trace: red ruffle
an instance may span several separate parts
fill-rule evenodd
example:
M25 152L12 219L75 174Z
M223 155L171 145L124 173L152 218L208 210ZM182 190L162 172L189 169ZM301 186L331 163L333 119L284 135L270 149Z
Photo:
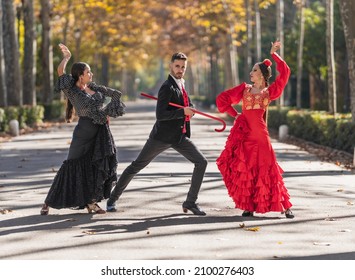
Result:
M255 160L248 160L254 155L246 155L244 146L243 144L250 131L246 118L241 114L234 123L226 142L225 147L216 162L225 183L229 195L235 203L236 208L249 211L253 211L259 213L264 213L272 211L281 212L291 207L290 198L286 188L285 188L282 176L283 171L276 161L273 150L268 152L271 152L270 157L274 159L268 163L263 164L259 163Z

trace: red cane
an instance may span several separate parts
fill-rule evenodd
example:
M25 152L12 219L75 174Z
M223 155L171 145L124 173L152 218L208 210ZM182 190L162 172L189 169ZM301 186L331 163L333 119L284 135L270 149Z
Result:
M197 110L193 108L190 108L193 112L204 116L218 121L222 123L223 126L222 129L215 129L216 132L221 132L225 130L226 126L226 124L224 120L222 119L208 114ZM141 97L142 96L156 100L159 100L155 97L145 93L141 93ZM169 105L180 108L184 108L184 106L174 103L170 102L169 101Z

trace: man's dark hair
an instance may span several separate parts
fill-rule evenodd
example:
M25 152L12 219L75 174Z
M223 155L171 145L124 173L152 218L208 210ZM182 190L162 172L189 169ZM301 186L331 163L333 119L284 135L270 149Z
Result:
M171 62L174 62L176 60L187 60L187 56L183 53L181 52L177 52L179 53L174 53L171 58Z

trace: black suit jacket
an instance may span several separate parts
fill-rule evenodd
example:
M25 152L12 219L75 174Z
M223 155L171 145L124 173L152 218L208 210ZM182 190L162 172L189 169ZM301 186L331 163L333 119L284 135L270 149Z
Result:
M150 134L151 138L162 141L162 142L174 144L180 142L183 136L182 129L185 121L184 108L179 108L169 105L169 102L178 104L184 106L183 95L177 84L173 78L169 75L167 80L163 83L159 91L158 95L158 99L156 107L156 121ZM186 122L186 131L185 135L189 138L191 134L190 127L190 122ZM193 108L193 105L189 97L189 106Z

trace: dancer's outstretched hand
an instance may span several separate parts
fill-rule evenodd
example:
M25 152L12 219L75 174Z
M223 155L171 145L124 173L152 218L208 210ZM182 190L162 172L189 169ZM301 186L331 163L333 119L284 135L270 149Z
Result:
M275 42L271 42L272 45L270 50L270 54L272 54L278 50L280 49L281 45L280 41L276 40Z
M59 46L63 54L63 58L69 59L71 57L71 53L68 47L61 43L60 42Z

